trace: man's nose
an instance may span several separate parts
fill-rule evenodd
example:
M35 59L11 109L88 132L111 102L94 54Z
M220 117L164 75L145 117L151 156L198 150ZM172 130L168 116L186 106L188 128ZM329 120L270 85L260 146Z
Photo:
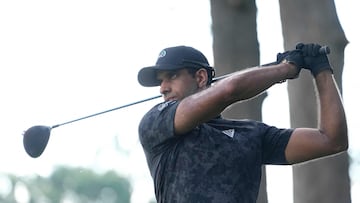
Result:
M160 93L164 95L169 92L171 91L169 90L171 90L169 81L165 80L162 80L160 84Z

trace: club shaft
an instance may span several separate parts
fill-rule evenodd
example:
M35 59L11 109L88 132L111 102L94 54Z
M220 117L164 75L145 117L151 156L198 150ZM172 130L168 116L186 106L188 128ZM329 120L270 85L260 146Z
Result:
M96 116L107 113L113 111L117 110L134 105L149 101L155 99L159 98L163 95L158 95L153 97L152 97L135 102L124 105L114 108L100 112L86 116L76 119L59 124L55 125L52 126L51 129L64 125L72 123L78 121L82 120Z
M152 97L138 101L124 105L114 108L100 112L86 116L76 119L62 123L58 124L52 126L51 129L68 124L82 120L96 116L120 109L138 104L152 100L162 97L162 95L159 95ZM212 83L220 80L230 76L233 73L217 77L212 79ZM264 65L261 66L264 66L272 65L276 64L276 62L272 62Z

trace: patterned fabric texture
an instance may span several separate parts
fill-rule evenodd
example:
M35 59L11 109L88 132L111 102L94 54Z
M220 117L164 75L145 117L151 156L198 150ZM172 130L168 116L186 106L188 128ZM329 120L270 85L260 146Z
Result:
M287 164L284 152L293 129L280 129L260 122L249 120L226 120L220 116L200 125L185 135L174 135L174 115L179 102L171 101L158 104L145 114L139 125L139 136L147 161L150 172L154 181L155 195L159 203L240 203L256 203L261 177L261 165L266 164Z

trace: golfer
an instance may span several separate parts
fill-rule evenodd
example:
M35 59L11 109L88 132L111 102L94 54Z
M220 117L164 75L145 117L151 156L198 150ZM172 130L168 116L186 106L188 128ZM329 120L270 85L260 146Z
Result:
M347 126L344 110L337 86L334 80L331 67L326 54L319 54L320 44L306 44L296 49L278 54L276 64L263 67L255 67L234 73L230 76L212 84L211 81L214 76L214 70L209 64L207 58L199 51L189 46L180 46L165 48L160 53L155 66L142 68L138 74L138 82L145 87L159 86L164 102L156 105L145 114L139 125L139 136L154 183L155 195L158 203L255 203L258 195L261 176L261 167L265 164L273 164L290 165L345 151L348 147ZM221 117L222 111L230 105L256 96L275 84L290 79L296 79L300 71L311 71L315 80L319 112L319 128L307 128L285 129L272 126L253 120L228 120Z

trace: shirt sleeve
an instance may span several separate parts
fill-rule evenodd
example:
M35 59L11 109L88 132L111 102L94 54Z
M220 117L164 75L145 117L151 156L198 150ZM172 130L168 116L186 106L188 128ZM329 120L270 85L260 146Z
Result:
M262 145L263 143L263 163L266 164L272 164L285 165L289 164L286 159L285 153L286 147L289 141L291 135L294 129L285 129L277 128L273 126L266 126L264 123L264 130L265 128Z
M157 146L174 136L174 120L176 109L178 105L178 101L169 101L167 102L161 103L152 108L149 112L146 113L140 122L138 130L139 130L139 138L142 145L144 149L148 152L152 150Z

